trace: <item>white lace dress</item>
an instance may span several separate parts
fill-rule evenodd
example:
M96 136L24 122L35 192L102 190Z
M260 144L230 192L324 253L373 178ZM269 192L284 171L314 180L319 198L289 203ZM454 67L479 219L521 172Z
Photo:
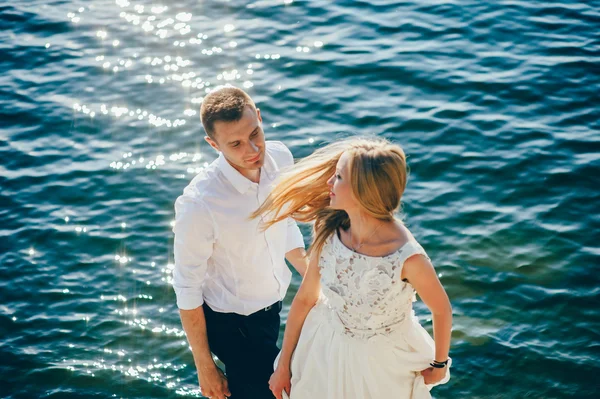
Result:
M425 384L420 371L426 369L434 358L434 342L415 317L412 304L415 299L415 291L410 284L402 281L400 276L404 262L412 255L419 254L427 256L423 248L415 241L410 241L394 253L384 257L372 257L359 254L346 248L335 233L328 240L323 249L319 264L321 275L322 293L315 307L308 314L291 362L292 386L290 399L379 399L383 398L416 399L432 398L429 392L432 386ZM440 384L448 381L450 376L448 371L446 377Z

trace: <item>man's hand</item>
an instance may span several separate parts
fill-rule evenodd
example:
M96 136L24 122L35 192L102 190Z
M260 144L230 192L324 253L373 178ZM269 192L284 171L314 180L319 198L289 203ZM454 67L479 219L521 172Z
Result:
M227 379L223 373L215 364L198 372L198 376L200 388L202 395L208 398L215 399L224 399L231 396L228 386L228 382Z
M288 396L289 396L291 389L291 376L290 371L285 369L282 367L278 367L272 375L269 381L269 386L272 392L277 399L282 399L282 391L285 391Z

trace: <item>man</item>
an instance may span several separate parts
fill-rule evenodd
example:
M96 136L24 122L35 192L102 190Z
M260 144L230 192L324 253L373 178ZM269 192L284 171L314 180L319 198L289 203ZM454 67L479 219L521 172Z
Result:
M201 120L207 135L204 139L221 155L192 181L175 203L176 210L173 283L183 326L192 350L202 394L213 399L273 399L268 384L275 358L279 351L276 345L279 331L281 303L291 280L291 273L284 262L286 258L302 276L308 266L302 236L294 220L283 221L262 232L259 220L250 220L249 216L267 197L281 168L293 164L292 154L282 143L265 141L260 111L244 91L233 87L221 87L206 95L201 108ZM227 376L215 365L211 351L225 364Z

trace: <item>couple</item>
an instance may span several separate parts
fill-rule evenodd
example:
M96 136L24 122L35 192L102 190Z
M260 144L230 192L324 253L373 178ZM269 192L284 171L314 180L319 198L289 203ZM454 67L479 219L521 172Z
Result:
M234 87L221 87L206 96L201 108L201 120L207 134L206 141L220 153L219 158L192 180L176 202L174 287L183 326L191 347L203 395L211 398L256 399L309 399L430 398L429 388L449 380L449 352L452 316L449 300L423 248L395 216L408 178L403 149L382 140L352 139L328 145L294 165L291 153L281 142L265 141L260 112L246 93ZM281 304L292 278L285 259L304 277L289 312L281 353L277 346ZM412 308L416 291L432 312L435 342L416 320ZM307 255L296 221L314 223L314 240ZM225 364L227 376L216 366L211 351Z

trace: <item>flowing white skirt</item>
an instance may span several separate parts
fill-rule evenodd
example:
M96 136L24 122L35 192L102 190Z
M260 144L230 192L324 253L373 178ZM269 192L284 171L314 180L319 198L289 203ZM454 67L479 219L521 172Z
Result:
M343 327L333 312L322 304L318 304L310 312L304 324L298 344L292 358L291 369L292 374L290 399L378 399L387 398L410 399L431 399L429 391L433 385L426 385L420 371L427 368L434 357L434 342L427 332L418 322L415 316L408 317L388 335L377 335L368 339L358 339L345 334ZM450 377L449 369L445 378L435 386L446 382Z

